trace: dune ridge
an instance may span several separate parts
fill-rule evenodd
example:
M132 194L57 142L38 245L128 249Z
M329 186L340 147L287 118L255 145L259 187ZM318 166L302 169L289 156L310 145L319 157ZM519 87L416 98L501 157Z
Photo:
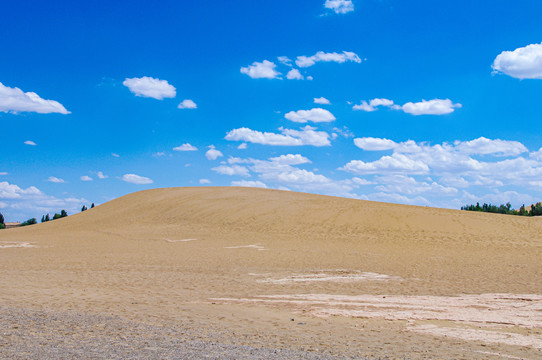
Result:
M522 302L537 310L542 300L542 274L539 263L542 247L542 219L373 202L276 190L226 187L156 189L133 193L78 214L43 224L0 231L0 260L0 305L17 308L67 310L100 315L107 314L145 323L181 325L204 334L213 328L213 338L249 346L259 343L295 349L309 349L346 356L367 356L385 353L393 357L428 358L490 358L500 356L535 358L542 349L539 322L525 324ZM327 299L363 299L341 303ZM463 303L470 316L460 316ZM461 338L459 329L464 329L470 337ZM497 326L499 316L506 316L501 325ZM440 303L430 307L424 301ZM494 307L499 309L485 318Z

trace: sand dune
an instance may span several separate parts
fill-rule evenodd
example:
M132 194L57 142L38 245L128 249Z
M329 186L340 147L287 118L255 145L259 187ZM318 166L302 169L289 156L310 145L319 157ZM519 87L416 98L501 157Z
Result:
M542 301L542 271L540 265L542 251L542 219L380 203L265 189L203 187L158 189L131 194L78 214L43 224L0 231L0 305L20 309L60 309L100 315L106 314L153 325L176 324L225 342L309 350L346 356L387 354L392 357L429 358L538 358L542 347L541 326L537 316L528 321L530 311L538 315Z

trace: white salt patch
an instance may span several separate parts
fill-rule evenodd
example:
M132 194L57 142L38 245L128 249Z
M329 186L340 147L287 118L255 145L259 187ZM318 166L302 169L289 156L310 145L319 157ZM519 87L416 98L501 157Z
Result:
M9 242L0 242L0 248L37 248L38 246L33 244L24 242L25 243Z
M173 243L182 242L188 242L198 240L194 238L189 238L191 239L183 239L177 240L163 239L167 242Z
M476 353L486 354L489 355L498 356L502 358L515 359L524 359L516 356L499 353L492 352L486 351L473 351Z
M423 325L408 328L408 330L419 333L437 336L445 336L452 337L468 341L478 341L486 343L496 343L508 345L529 347L542 350L542 337L531 335L524 335L516 333L490 331L467 328L440 327L435 325Z
M404 320L411 324L406 330L437 336L447 336L469 341L521 346L542 350L542 335L525 335L510 331L513 327L521 329L542 329L542 295L528 294L493 294L446 296L356 295L304 294L293 294L291 295L263 295L252 298L231 298L213 299L217 301L240 303L256 303L287 307L305 311L318 317L337 316L368 318L383 318L389 320ZM431 325L416 326L415 322L432 320L447 321L458 327ZM472 325L482 328L474 329Z
M248 248L255 249L259 251L265 251L269 250L258 244L250 244L252 245L235 246L225 247L223 248L229 249L233 249Z
M264 283L282 284L287 283L314 282L343 282L366 281L378 281L399 280L403 279L399 277L369 272L357 272L335 271L326 271L312 274L296 274L283 278L276 279L270 278L259 280L256 281Z

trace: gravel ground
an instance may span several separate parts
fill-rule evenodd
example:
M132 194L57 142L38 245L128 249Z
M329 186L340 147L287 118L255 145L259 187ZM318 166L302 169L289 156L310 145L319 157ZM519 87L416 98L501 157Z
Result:
M335 355L288 349L277 349L236 345L214 342L211 334L203 335L168 326L161 327L127 321L114 317L91 315L72 312L60 312L25 310L9 307L0 307L0 359L7 359L190 359L345 359Z

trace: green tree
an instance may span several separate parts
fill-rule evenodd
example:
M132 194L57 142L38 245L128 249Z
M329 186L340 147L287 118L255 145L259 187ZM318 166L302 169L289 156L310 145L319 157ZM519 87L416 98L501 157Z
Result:
M3 217L2 213L0 213L0 224L5 225L4 216Z
M61 210L60 218L61 217L67 217L68 215L66 211L65 210Z
M26 226L30 225L37 224L36 218L31 218L29 219L24 222L19 225L21 226Z
M84 204L81 210L82 213L84 211L87 210L87 208Z
M94 208L95 206L95 204L93 202L91 205L91 208Z
M50 219L49 214L46 214L45 219L46 223L48 221L50 221Z

